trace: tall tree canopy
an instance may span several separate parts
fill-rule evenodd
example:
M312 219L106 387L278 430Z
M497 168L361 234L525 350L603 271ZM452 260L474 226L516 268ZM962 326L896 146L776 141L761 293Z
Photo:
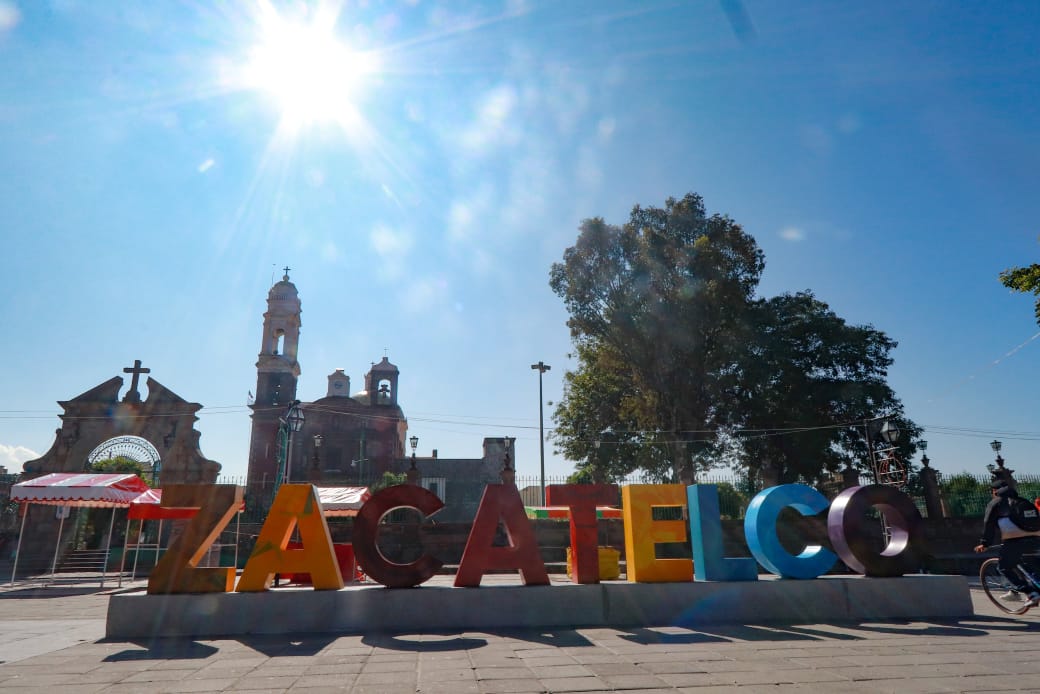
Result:
M1036 320L1040 325L1040 264L1033 264L1027 267L1013 268L1003 271L1000 275L1000 280L1003 285L1015 291L1035 294L1038 298L1035 305L1035 314Z
M848 425L882 415L902 416L901 405L885 381L894 342L872 327L849 326L808 292L759 300L755 295L765 259L755 240L729 217L707 214L701 197L690 193L680 200L669 198L663 208L636 206L624 226L609 225L600 217L583 221L577 241L551 269L550 286L563 300L570 315L568 323L576 348L577 368L565 374L564 394L554 413L556 443L567 458L578 462L581 475L597 479L616 479L639 469L658 479L689 480L700 470L728 463L756 472L768 466L771 476L781 481L810 480L843 464L867 459L863 429ZM903 453L912 454L919 429L903 417Z
M763 255L753 238L729 218L719 215L708 216L699 195L689 194L680 200L669 198L663 208L635 206L626 225L618 227L596 218L583 221L577 243L565 251L563 262L552 265L550 286L563 299L570 316L568 323L583 369L594 371L608 358L625 365L625 387L630 393L624 408L616 412L643 432L652 431L648 444L668 447L675 475L692 478L699 432L725 424L730 410L721 406L724 384L733 368L742 310L749 305L764 265ZM581 381L572 381L555 417L559 423L566 415ZM594 421L575 427L586 432L604 422Z

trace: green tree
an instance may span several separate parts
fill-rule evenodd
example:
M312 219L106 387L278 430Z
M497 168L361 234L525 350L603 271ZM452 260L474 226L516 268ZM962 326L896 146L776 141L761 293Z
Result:
M605 343L587 341L577 345L578 369L564 373L564 397L557 406L554 417L557 426L551 435L558 448L568 459L578 461L577 468L581 479L590 482L618 482L636 469L668 471L667 451L660 446L646 445L648 437L640 431L643 402L625 362L615 350Z
M947 509L951 517L981 517L986 506L992 497L989 485L978 480L970 474L963 473L946 479L941 487L947 505Z
M1040 264L1033 264L1027 267L1011 268L1000 273L1000 280L1003 285L1017 292L1030 293L1040 297L1040 269ZM1036 320L1040 325L1040 299L1038 298L1035 305L1035 314Z
M152 472L151 466L126 456L120 455L115 457L99 460L92 464L90 468L93 472L119 474L136 474L147 482L150 479Z
M751 298L764 265L762 253L752 237L728 217L707 214L701 197L690 193L679 201L669 197L663 208L634 206L627 224L617 227L597 217L583 221L576 245L565 250L563 262L552 265L549 285L563 300L570 316L568 324L579 355L579 372L598 370L605 358L622 364L621 383L601 386L607 391L626 391L614 409L643 436L642 447L667 447L667 454L657 457L670 461L672 478L691 478L699 461L697 456L703 432L727 423L726 380L735 367L733 360L738 332L732 329ZM604 431L601 421L581 422L584 406L569 401L581 395L579 381L568 382L569 390L553 416L560 427L570 426L570 434L556 439L566 449L566 441ZM640 463L651 466L655 456L645 455ZM585 461L592 458L588 450L583 451ZM648 472L667 472L650 466Z
M735 381L740 394L740 425L743 430L736 438L743 453L738 456L740 467L759 475L765 466L778 482L816 482L823 472L836 472L846 465L859 466L868 459L865 427L851 425L884 414L898 426L902 434L895 444L900 458L906 460L915 452L921 429L903 415L902 405L885 379L891 362L890 352L897 344L872 326L849 325L809 292L800 292L757 301L749 315L753 322L745 328L747 355L742 361L744 368Z
M369 485L369 491L373 494L387 487L403 484L407 481L407 476L403 473L394 473L387 471L380 478Z
M639 468L662 482L689 479L698 470L728 464L758 473L765 463L780 481L815 481L823 472L868 459L861 421L891 415L906 435L898 442L904 459L914 451L921 430L903 415L901 404L885 380L895 342L871 326L850 326L810 293L787 294L767 300L754 297L765 259L752 237L726 216L706 214L701 197L691 194L680 200L668 199L664 208L634 208L627 224L617 227L596 218L583 221L577 241L551 269L550 286L564 301L578 366L565 374L564 395L554 411L554 443L588 480L616 480Z

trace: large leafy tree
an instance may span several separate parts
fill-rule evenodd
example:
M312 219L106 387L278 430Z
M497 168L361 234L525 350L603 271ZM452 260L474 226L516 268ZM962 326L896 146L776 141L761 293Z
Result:
M570 315L568 325L579 352L579 373L599 370L604 356L623 365L624 384L613 386L631 391L626 403L617 403L616 413L651 435L647 445L666 446L675 477L693 478L698 442L703 432L725 424L729 411L723 400L727 378L736 368L733 360L741 313L749 304L764 265L763 255L753 238L729 217L707 214L701 197L690 193L680 200L669 198L663 208L635 206L625 226L609 225L601 217L583 221L577 242L551 270L550 286L563 300ZM571 408L571 398L578 397L573 380L554 417L564 431L570 422L571 435L600 430L604 422L574 420L582 407Z
M872 326L849 325L808 291L759 300L749 314L754 322L746 329L748 352L741 377L737 381L740 397L741 432L733 438L739 442L741 465L751 473L782 483L815 481L823 471L833 472L869 459L867 429L879 413L885 414L902 432L895 447L903 460L915 452L921 429L903 416L902 405L887 382L887 369L892 362L890 352L897 344ZM870 444L883 444L875 434Z
M701 197L691 194L680 200L668 199L663 208L636 206L624 226L611 225L598 218L583 221L577 242L551 270L550 286L565 301L578 364L566 374L564 394L554 413L554 441L567 458L578 462L582 479L616 479L639 468L658 479L688 480L699 470L730 463L756 474L767 464L772 478L784 481L813 480L823 472L868 459L863 428L850 425L882 415L895 416L906 434L900 443L904 455L912 453L920 430L902 415L901 404L885 381L895 343L872 327L850 326L808 292L763 300L754 295L765 260L753 238L727 216L707 215Z
M655 438L642 432L645 405L628 365L614 349L602 342L587 341L577 345L578 368L564 374L564 396L556 411L555 441L567 459L579 461L576 480L598 482L618 481L637 469L648 471L651 476L668 476L670 472L669 456L665 446L647 444Z
M1000 275L1000 280L1003 285L1015 291L1035 294L1038 298L1035 305L1035 312L1036 320L1040 325L1040 264L1033 264L1027 267L1013 268L1003 271Z

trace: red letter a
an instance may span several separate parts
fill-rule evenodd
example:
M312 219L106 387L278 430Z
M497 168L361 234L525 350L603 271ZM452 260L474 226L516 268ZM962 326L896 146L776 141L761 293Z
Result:
M515 486L503 484L488 484L485 489L459 566L454 586L459 587L479 587L483 575L489 570L518 569L525 585L549 585L549 579L530 523L526 516L521 498ZM509 546L497 547L492 545L500 518L504 525L509 542Z

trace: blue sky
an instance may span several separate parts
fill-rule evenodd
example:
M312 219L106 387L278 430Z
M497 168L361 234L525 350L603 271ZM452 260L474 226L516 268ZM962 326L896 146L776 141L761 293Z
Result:
M343 367L357 390L369 365L386 354L401 370L400 399L421 454L479 458L483 436L516 436L519 474L538 473L538 377L529 364L546 361L545 400L557 401L570 347L562 302L548 289L548 269L574 241L580 219L596 215L621 224L634 204L653 205L693 190L753 233L767 256L761 294L810 289L850 323L871 323L899 342L890 378L910 417L925 427L932 464L943 472L983 471L997 437L1011 469L1040 474L1040 431L1033 397L1040 374L1040 345L1030 297L1010 294L996 279L1001 269L1037 261L1040 61L1034 49L1040 9L1035 3L859 2L743 2L752 30L726 16L734 2L527 2L163 3L0 0L0 216L4 247L0 463L12 468L50 448L61 401L76 396L141 358L153 377L187 399L200 403L201 450L232 475L245 474L249 427L246 393L254 388L266 292L286 264L303 300L300 398L324 396L328 373ZM547 471L555 476L573 469L547 447Z

